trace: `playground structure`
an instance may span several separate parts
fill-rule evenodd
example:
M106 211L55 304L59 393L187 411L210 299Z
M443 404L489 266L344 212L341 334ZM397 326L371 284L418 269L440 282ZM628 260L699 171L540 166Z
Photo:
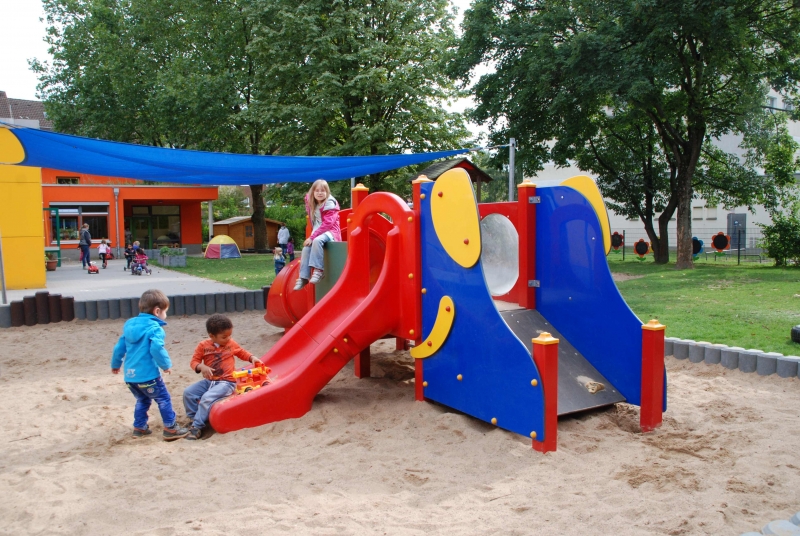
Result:
M211 423L218 432L228 432L304 415L311 407L315 395L353 358L357 377L369 376L369 344L386 336L414 342L416 399L435 401L505 429L530 437L537 451L556 450L558 416L625 401L641 407L640 422L643 432L659 427L666 404L666 378L663 361L664 327L655 321L643 325L624 302L613 281L605 258L612 245L608 219L599 191L589 177L574 177L559 185L539 188L527 181L518 186L518 202L476 204L467 172L456 168L442 175L435 183L422 177L414 182L414 210L395 195L382 192L370 194L362 187L353 189L352 209L340 211L340 220L348 250L344 269L332 289L315 304L314 287L292 291L298 263L288 264L272 285L265 320L288 330L282 339L261 359L272 371L271 383L249 393L222 401L211 409ZM502 312L496 307L497 299L519 306ZM496 236L505 247L512 236L512 248L494 248Z

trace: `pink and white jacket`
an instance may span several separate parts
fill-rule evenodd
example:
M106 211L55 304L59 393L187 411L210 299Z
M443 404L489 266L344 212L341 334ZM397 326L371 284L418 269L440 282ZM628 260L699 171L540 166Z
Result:
M331 232L335 241L341 241L341 234L339 218L339 212L340 208L338 203L333 196L329 196L321 208L321 222L313 230L309 238L314 239L326 232ZM308 196L306 194L305 199L306 212L309 213L310 209L310 204Z

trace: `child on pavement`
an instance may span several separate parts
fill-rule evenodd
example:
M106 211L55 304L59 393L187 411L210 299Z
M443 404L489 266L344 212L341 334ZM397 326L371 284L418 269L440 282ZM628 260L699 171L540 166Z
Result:
M152 433L148 425L148 411L152 401L156 402L160 411L164 427L163 440L170 441L185 437L190 431L177 425L176 418L169 393L159 371L169 374L173 365L164 346L164 327L169 301L163 292L154 289L144 292L139 301L140 316L129 319L124 325L123 334L114 348L111 364L112 373L117 375L124 364L124 380L136 400L134 412L133 437L141 437Z
M204 379L188 387L182 395L187 416L193 420L186 439L193 440L200 439L203 429L207 423L211 407L217 401L233 394L236 384L233 376L235 361L234 356L257 365L262 365L261 361L242 348L232 339L233 325L229 318L220 314L214 314L206 321L206 328L209 338L198 345L191 360L190 366L197 374L202 374Z

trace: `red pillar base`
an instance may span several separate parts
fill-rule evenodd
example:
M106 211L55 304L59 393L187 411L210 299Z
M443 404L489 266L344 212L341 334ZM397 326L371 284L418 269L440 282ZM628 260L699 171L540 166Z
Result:
M640 416L640 428L643 433L650 432L661 426L663 414L664 378L664 349L665 327L656 320L651 320L642 326L642 374Z
M415 359L415 401L424 401L424 391L423 368L423 364L421 359Z
M544 438L538 438L534 436L535 432L532 432L532 448L537 451L544 452L556 451L557 447L558 391L558 339L554 338L548 333L541 333L537 338L532 340L533 344L533 358L541 378L541 383L539 387L543 389L544 413Z
M354 359L354 370L356 378L366 378L370 377L370 361L371 355L369 346L367 348L361 351Z

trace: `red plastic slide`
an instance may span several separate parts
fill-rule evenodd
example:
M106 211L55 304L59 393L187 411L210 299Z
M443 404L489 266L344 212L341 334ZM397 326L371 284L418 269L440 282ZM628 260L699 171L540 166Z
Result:
M262 359L272 370L273 383L250 392L218 403L211 410L210 421L215 430L223 433L302 416L310 410L315 396L339 371L347 362L377 339L387 334L405 338L415 338L415 331L420 324L418 276L419 269L418 226L414 212L397 196L386 192L369 195L351 216L348 227L349 243L348 259L341 277L336 285L312 310L296 323ZM386 254L381 272L374 286L370 289L369 274L370 269L368 218L379 213L389 214L393 223L386 239Z

